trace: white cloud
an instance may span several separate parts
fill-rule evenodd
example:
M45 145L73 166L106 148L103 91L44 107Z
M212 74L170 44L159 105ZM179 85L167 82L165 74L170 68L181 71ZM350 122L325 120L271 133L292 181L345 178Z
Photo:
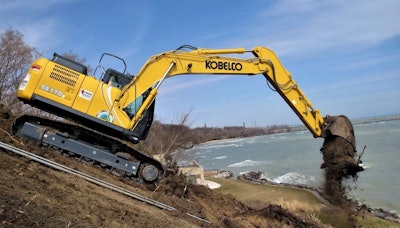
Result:
M50 13L44 13L48 10L52 10L50 8L63 3L73 4L75 0L71 1L65 0L43 1L39 0L26 1L22 0L16 0L12 1L1 1L0 14L0 21L3 21L0 25L0 33L10 28L21 32L24 36L24 41L29 45L36 48L41 52L46 52L55 48L61 42L63 35L57 25L57 19Z
M24 33L24 38L25 42L36 48L42 52L47 52L53 50L57 46L58 46L62 39L62 34L55 31L56 30L55 21L51 19L44 19L36 22L39 23L32 23L21 25L18 29L23 35Z
M308 94L315 94L313 93L322 94L330 93L333 94L339 94L339 91L344 91L348 90L353 91L359 91L359 88L363 88L363 90L367 90L374 87L377 89L381 89L377 85L391 86L393 82L400 81L400 76L396 70L394 71L389 71L376 73L372 73L367 75L355 75L351 78L350 78L345 81L338 81L334 83L327 84L322 87L315 87L307 91ZM339 95L335 96L339 98Z
M23 35L24 42L28 44L29 46L37 48L41 52L46 52L54 49L61 42L62 36L61 32L56 32L56 23L53 19L49 18L45 18L43 19L37 20L29 22L22 22L18 19L13 20L12 22L8 23L7 27L0 27L0 33L2 33L7 29L11 29L15 30L19 32Z
M186 78L175 79L175 80L168 79L164 81L160 88L160 92L164 95L174 94L178 91L181 91L182 89L186 89L198 87L203 86L207 84L213 84L219 81L226 79L228 77L224 77L212 76L211 77L205 76L200 76L202 78L198 78L199 76L186 76ZM175 77L179 77L179 74L178 76Z
M246 26L242 32L245 38L241 37L237 37L230 43L238 43L246 47L251 47L255 44L260 44L268 46L280 53L280 56L294 55L299 57L312 54L329 51L334 52L350 52L355 51L378 44L389 38L400 35L400 27L395 25L400 19L400 15L398 11L400 8L400 1L392 0L384 0L379 2L372 0L365 0L347 1L343 0L329 1L309 0L305 1L287 0L281 0L272 6L265 7L259 11L256 15L254 26Z
M362 56L358 57L355 61L350 61L343 64L337 65L335 65L332 69L342 70L346 70L359 69L371 67L380 67L387 63L393 62L393 63L397 62L400 57L400 53L396 53L398 54L384 54L376 55L371 57L367 56Z
M28 1L24 0L1 0L0 3L1 7L0 8L0 12L12 12L12 13L25 11L25 12L29 11L33 12L33 11L46 9L54 5L56 5L62 3L71 3L80 0L53 0L49 1L37 0L32 0ZM14 15L12 16L16 16L18 15Z

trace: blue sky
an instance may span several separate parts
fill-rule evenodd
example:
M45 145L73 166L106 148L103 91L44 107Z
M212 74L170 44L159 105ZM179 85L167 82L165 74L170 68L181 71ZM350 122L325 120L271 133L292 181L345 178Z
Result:
M102 52L109 52L124 58L128 65L128 72L135 74L150 56L187 44L203 48L242 48L251 49L255 46L265 46L275 51L283 64L289 71L316 108L320 110L322 115L332 115L343 114L353 118L400 113L400 93L397 87L400 83L400 0L357 0L353 1L337 0L306 0L256 1L252 0L230 1L193 0L181 1L139 1L29 0L0 0L0 33L10 28L20 31L24 36L25 42L36 48L46 57L51 58L53 52L64 53L69 51L87 59L87 63L95 68ZM246 124L246 126L265 126L275 124L300 124L298 118L278 94L269 89L263 77L205 75L201 76L186 75L167 79L160 88L156 106L156 118L167 123L176 121L182 113L190 113L191 126L229 126Z

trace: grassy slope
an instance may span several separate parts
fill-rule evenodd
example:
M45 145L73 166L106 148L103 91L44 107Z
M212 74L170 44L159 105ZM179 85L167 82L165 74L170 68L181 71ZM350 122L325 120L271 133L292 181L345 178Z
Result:
M323 224L329 225L333 227L351 227L354 222L354 218L344 211L338 208L324 205L319 199L310 192L304 189L254 184L246 181L231 179L225 179L213 178L211 174L210 174L205 177L222 185L221 187L215 190L225 194L229 194L233 196L238 200L243 202L256 209L260 209L269 204L278 204L287 209L293 212L305 215L313 218ZM375 217L367 215L357 215L357 225L364 227L400 227L400 224Z

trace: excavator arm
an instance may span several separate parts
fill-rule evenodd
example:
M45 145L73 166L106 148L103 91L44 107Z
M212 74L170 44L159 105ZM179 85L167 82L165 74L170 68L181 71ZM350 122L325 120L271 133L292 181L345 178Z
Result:
M178 75L191 74L208 74L241 75L252 76L262 74L273 87L277 91L315 137L323 137L324 133L324 120L319 111L315 109L290 74L280 62L278 58L274 52L264 47L256 47L252 50L247 52L244 48L230 49L199 49L193 48L189 51L184 51L180 49L152 56L142 68L131 83L122 88L119 107L124 108L136 100L138 96L150 89L150 93L143 102L143 104L137 111L129 128L134 128L139 121L142 115L152 103L157 94L159 87L166 78ZM232 54L239 55L244 54L249 52L253 54L255 58L245 59L227 56Z
M212 74L235 75L246 75L251 76L262 74L273 87L281 96L310 131L314 137L325 137L323 148L320 149L324 157L324 162L320 168L326 168L328 192L332 190L330 186L334 186L342 178L349 175L353 176L363 169L355 159L356 151L354 131L351 123L347 117L343 116L328 116L324 119L318 110L313 108L311 103L297 84L290 74L280 62L275 53L269 49L264 47L255 47L252 51L247 51L243 48L214 50L210 49L193 49L189 51L176 50L151 57L132 82L123 89L121 95L122 107L124 107L138 97L131 93L142 94L151 87L149 94L133 118L131 127L134 129L143 113L153 102L157 94L159 87L166 78L178 75L191 74ZM249 59L235 58L227 56L232 54L239 55L247 52L250 52L255 56Z

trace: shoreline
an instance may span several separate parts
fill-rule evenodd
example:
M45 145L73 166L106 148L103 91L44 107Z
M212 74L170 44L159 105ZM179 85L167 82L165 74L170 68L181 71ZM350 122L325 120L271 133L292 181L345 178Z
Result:
M211 181L221 186L224 186L217 179L223 179L230 180L234 181L239 180L249 183L259 185L263 185L272 187L274 186L283 188L296 189L306 191L312 194L322 204L327 208L336 210L340 210L345 209L337 205L336 205L330 201L328 196L324 193L322 189L305 185L297 184L277 183L261 178L260 177L261 172L252 171L246 174L242 174L236 177L227 174L232 174L232 171L226 170L205 170L205 172L212 176L213 180ZM400 215L396 213L383 208L374 208L366 204L362 204L356 200L348 199L351 206L351 210L362 213L367 213L373 216L386 220L393 222L400 223Z
M265 179L249 178L251 176L242 175L235 177L239 180L246 181L251 183L264 185L271 186L277 186L287 188L292 188L304 190L309 192L313 194L321 203L330 208L340 208L340 206L332 204L329 199L319 188L312 187L305 185L292 184L284 183L276 183ZM367 212L377 217L391 221L395 222L400 223L400 215L397 213L391 212L386 209L382 208L373 208L366 204L362 204L356 200L352 200L348 199L356 211L361 212ZM258 173L256 172L248 172L251 173Z
M395 214L394 218L398 221L398 217L400 214L400 212L397 208L398 205L396 205L397 199L395 198L386 197L386 193L393 193L393 188L389 191L378 191L374 192L374 191L367 192L371 198L376 200L371 202L367 201L363 197L359 195L358 191L363 191L365 190L356 186L356 190L348 193L348 197L357 201L356 205L366 211L371 211L379 217L385 217L385 213ZM372 123L371 127L391 125L394 124L398 125L399 121L399 115L388 115L383 117L377 118L364 118L363 121L355 121L353 125L361 125L365 124ZM230 144L231 140L237 140L235 139L225 139L221 140L215 140L204 143L218 146L224 144L229 144ZM361 130L369 129L370 125L366 126L359 126ZM317 186L310 182L312 188L318 188L318 186L323 186L319 184ZM248 167L247 170L255 169L255 170L264 168L251 167L253 168ZM211 160L213 158L212 155L207 155L207 159ZM208 168L218 167L217 165L213 166L208 165ZM385 125L377 124L373 124L381 122L386 124ZM282 186L282 184L273 183L273 185L277 185ZM221 151L221 156L224 155L225 151ZM225 165L226 169L230 169L228 166L223 163ZM294 182L297 183L309 183L307 182ZM369 188L364 191L370 190L375 188ZM234 162L227 162L225 163L230 164ZM237 172L234 178L240 173ZM208 150L208 145L204 147ZM224 166L220 166L219 168L224 168ZM373 141L365 141L370 143ZM304 188L304 186L300 186L300 188ZM368 140L370 138L364 137ZM236 170L235 168L231 168L231 169ZM215 148L213 146L209 148ZM393 186L393 183L389 186ZM357 195L353 195L354 192ZM251 159L256 161L256 159ZM370 136L373 137L374 135Z

